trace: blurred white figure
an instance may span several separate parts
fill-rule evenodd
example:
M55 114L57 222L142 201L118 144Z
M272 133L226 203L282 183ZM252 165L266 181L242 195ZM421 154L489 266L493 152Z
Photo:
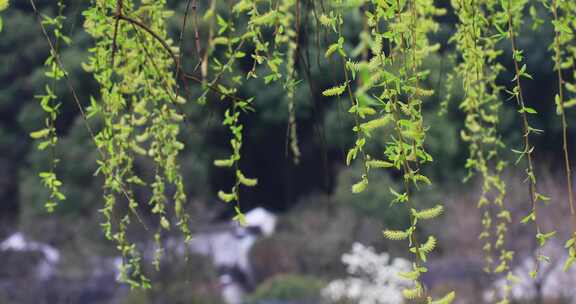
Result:
M253 228L258 229L263 236L269 236L274 233L277 221L277 217L273 214L265 209L260 207L258 207L246 213L245 217L246 221L246 225L248 229Z
M403 303L403 299L402 290L413 285L410 281L398 277L398 272L406 272L411 270L411 265L409 261L401 258L396 258L392 261L388 253L377 254L372 247L367 247L359 243L354 243L351 253L343 254L342 259L343 263L347 265L347 271L349 275L347 278L331 282L322 292L323 297L330 301L337 301L347 299L359 304L396 304Z
M197 234L194 237L190 244L190 249L194 252L211 257L214 265L217 269L219 273L223 298L227 304L237 304L242 303L242 299L245 292L253 286L253 280L252 269L249 258L250 251L252 247L260 237L272 235L275 231L277 220L276 216L263 208L258 207L250 211L245 214L246 226L241 226L234 222L227 226Z
M49 245L28 240L21 232L18 232L13 234L1 243L0 244L0 251L32 252L40 252L45 257L37 266L36 270L38 278L43 279L49 279L55 272L56 265L60 260L60 254L57 249Z
M244 296L245 292L242 288L235 280L233 276L225 274L220 276L220 282L222 293L222 297L224 301L228 304L241 304Z

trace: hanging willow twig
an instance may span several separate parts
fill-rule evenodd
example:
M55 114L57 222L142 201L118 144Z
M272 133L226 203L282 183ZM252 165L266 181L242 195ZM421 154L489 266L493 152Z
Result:
M498 40L492 33L492 18L485 1L473 0L453 0L452 4L460 20L457 32L452 39L456 44L458 51L462 57L462 62L456 67L455 74L462 79L465 95L459 107L466 113L465 130L460 131L463 140L469 143L469 155L465 166L469 171L465 181L476 175L480 175L482 191L477 204L483 211L481 222L483 229L479 237L483 242L482 248L485 258L485 265L484 270L489 273L500 273L507 272L506 283L501 301L505 302L509 300L510 286L514 278L510 267L514 253L506 247L506 234L508 230L508 225L512 222L511 214L504 204L504 198L506 194L506 185L501 176L502 171L507 164L499 158L499 151L503 144L498 133L501 88L496 84L496 80L503 67L496 61L499 55L496 45ZM494 266L495 260L500 250L498 265Z
M576 5L570 1L556 0L552 0L550 4L546 1L541 2L549 11L552 16L552 23L554 30L554 38L552 46L553 52L554 68L556 71L558 86L558 90L555 98L556 112L560 117L562 132L562 137L563 155L565 174L565 181L567 186L568 198L568 205L572 221L572 235L567 241L565 246L568 250L568 258L565 263L564 267L565 271L576 261L576 213L574 205L573 188L573 183L569 150L568 131L568 125L566 115L566 110L576 104L576 99L567 100L565 90L572 93L576 93L576 86L567 82L564 78L563 71L570 69L574 69L575 65L573 56L567 51L572 43L576 42L576 36L574 32L571 28L571 24L576 16Z
M523 60L523 52L517 47L516 40L517 31L522 19L525 5L527 1L515 1L510 0L501 3L501 7L505 22L505 28L507 28L507 37L510 43L510 48L512 55L515 76L512 81L515 85L512 91L507 92L516 100L518 106L522 125L523 150L519 151L513 151L520 155L518 156L517 163L526 158L526 179L528 183L529 196L531 205L531 212L521 220L523 224L533 222L536 229L535 241L538 243L535 259L535 268L531 273L531 277L536 277L540 268L541 261L548 259L542 253L541 248L545 245L546 241L555 235L555 231L545 233L541 228L538 218L538 202L544 202L549 200L547 197L537 191L537 182L533 158L534 148L531 144L530 136L533 134L541 133L541 131L530 126L528 116L529 115L537 114L536 110L527 106L525 102L522 85L522 79L532 79L532 77L527 71L526 64L522 64Z

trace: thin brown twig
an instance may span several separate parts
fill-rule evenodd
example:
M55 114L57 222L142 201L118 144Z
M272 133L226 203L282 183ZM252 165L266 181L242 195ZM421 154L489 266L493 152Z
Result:
M181 55L182 53L184 38L184 34L186 27L190 8L191 4L191 0L187 0L184 17L183 20L180 32L178 44L179 46L179 52L180 56L179 60L177 64L177 71L179 71L181 66L183 65L183 59L185 57Z
M113 36L112 47L111 63L111 67L114 68L115 62L115 57L117 50L117 39L120 23L120 16L122 15L123 5L123 0L117 0L117 4L115 16L115 23Z
M165 40L161 37L155 32L146 25L140 21L127 16L123 14L119 18L125 21L135 25L142 29L152 36L156 41L160 43L173 60L175 64L178 64L179 58ZM180 71L181 76L187 79L189 79L200 84L206 85L207 88L221 95L234 100L235 101L242 101L242 99L230 94L223 92L214 86L215 85L215 81L213 81L209 84L204 84L202 80L195 76L184 72ZM219 76L216 80L216 82L219 80ZM240 43L241 46L244 43Z

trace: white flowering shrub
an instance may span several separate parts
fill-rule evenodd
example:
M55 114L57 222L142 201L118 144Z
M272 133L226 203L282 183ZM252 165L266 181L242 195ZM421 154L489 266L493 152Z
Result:
M372 247L368 247L359 243L355 243L351 252L343 255L342 260L347 266L348 277L346 278L333 281L324 288L322 292L324 299L330 302L334 302L348 300L360 304L396 304L403 303L403 299L402 290L413 285L411 281L402 278L398 276L398 272L407 272L411 270L411 265L408 260L400 258L391 259L389 254L385 253L376 253Z

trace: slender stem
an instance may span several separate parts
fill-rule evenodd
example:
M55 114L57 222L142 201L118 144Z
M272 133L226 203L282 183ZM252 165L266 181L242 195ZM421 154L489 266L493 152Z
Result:
M117 40L120 23L120 16L122 15L123 5L123 0L118 0L117 3L115 15L115 23L113 36L112 47L111 66L113 70L115 63L115 58L117 50Z
M558 91L560 112L562 127L563 150L566 180L569 198L569 205L572 218L576 218L573 196L572 181L571 169L569 156L567 134L568 127L564 108L564 93L563 89L564 83L561 66L561 55L560 34L557 28L555 28L555 37L554 41L555 51L555 63L557 72L558 84ZM553 17L556 22L559 20L557 11L558 7L557 0L552 0L552 11ZM574 223L576 231L576 220Z
M515 80L516 88L513 93L516 100L521 109L522 124L523 132L524 149L523 153L526 155L527 163L527 170L529 185L529 194L532 207L532 212L537 232L540 233L541 231L538 221L537 213L538 211L537 207L535 174L532 155L533 149L530 144L529 136L531 132L525 107L521 82L520 78L521 78L520 66L516 57L517 51L514 30L513 17L511 7L511 0L508 0L507 11L508 16L507 20L508 26L508 32L510 41L515 73ZM538 257L536 259L536 271L539 271L539 266Z

